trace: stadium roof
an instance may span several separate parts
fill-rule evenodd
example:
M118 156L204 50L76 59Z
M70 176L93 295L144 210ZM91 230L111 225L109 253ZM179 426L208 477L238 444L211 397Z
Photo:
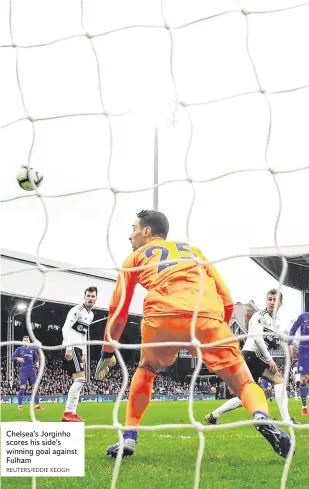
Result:
M41 264L49 268L55 268L63 269L68 272L73 273L77 275L86 275L90 277L95 277L106 280L111 281L115 283L117 278L118 272L113 270L105 270L85 268L75 265L71 263L70 264L45 258L40 256L39 259ZM10 250L2 248L1 251L1 257L20 262L21 263L34 266L36 265L36 256L20 252L14 250Z
M309 291L309 245L305 245L303 246L286 246L280 248L287 260L288 264L288 270L283 283L284 285L303 291ZM250 250L250 255L252 259L266 271L279 281L282 270L282 262L281 257L277 255L277 251L275 247L270 247L266 248L254 248Z
M0 262L2 277L1 290L3 294L19 297L36 297L40 300L65 304L78 304L82 300L84 290L90 286L98 286L98 296L96 306L102 309L108 310L117 275L116 270L108 270L84 268L74 265L60 262L40 257L40 264L44 266L46 271L44 283L42 274L36 266L36 256L5 249L2 249ZM129 313L135 315L142 315L145 292L139 285L135 290L129 310Z

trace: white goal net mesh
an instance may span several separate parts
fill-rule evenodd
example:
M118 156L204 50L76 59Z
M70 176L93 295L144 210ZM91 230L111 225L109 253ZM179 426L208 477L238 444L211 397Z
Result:
M184 170L181 176L160 181L156 186L161 187L176 183L190 185L192 192L186 222L187 242L203 247L201 243L192 243L190 236L190 222L197 197L197 184L203 184L206 188L214 181L228 178L235 174L251 172L254 177L258 172L266 173L271 179L270 191L276 198L275 221L273 227L273 244L283 264L279 287L283 284L288 268L287 262L279 245L278 235L283 203L283 198L278 176L287 173L303 172L309 169L308 162L295 152L296 158L284 167L274 168L270 162L271 142L277 119L277 95L309 90L309 72L297 82L292 73L289 79L283 78L278 88L268 80L261 66L261 54L251 47L250 36L267 36L267 32L258 30L260 17L292 16L295 23L308 22L309 3L296 4L278 3L278 7L271 11L267 2L217 2L212 13L181 23L181 15L176 26L172 21L171 11L176 11L180 4L173 1L164 0L149 4L151 13L155 12L156 24L150 22L119 26L115 18L112 28L108 30L103 18L97 18L92 30L88 30L87 21L91 2L79 3L77 16L76 2L74 9L75 20L79 22L79 29L69 35L63 27L64 36L41 43L19 41L18 26L30 4L21 6L19 1L7 3L8 34L9 42L1 45L2 53L14 52L15 75L24 114L15 118L16 110L12 110L13 117L1 124L2 134L14 125L25 122L31 129L31 143L28 149L28 166L36 168L36 163L33 159L33 148L40 143L40 123L68 118L97 118L100 125L104 124L106 140L103 155L107 172L102 179L104 185L54 194L46 194L38 188L33 196L26 194L4 198L1 202L7 206L21 199L37 199L41 204L44 214L44 230L39 237L37 247L37 268L41 273L41 288L33 298L27 311L27 328L33 344L39 348L42 360L36 385L31 398L30 411L32 421L36 421L33 401L44 370L44 350L62 349L66 346L47 347L38 341L31 326L31 312L36 300L40 297L50 273L58 273L63 269L51 270L40 264L41 249L50 225L48 207L49 200L69 196L102 191L105 197L107 191L112 198L106 233L106 243L114 270L121 271L110 238L111 228L121 195L154 190L152 183L140 187L136 177L136 188L124 189L116 188L113 182L114 164L121 172L114 133L115 120L125 117L134 110L134 103L123 105L123 94L119 92L119 99L113 98L105 79L104 69L110 69L110 59L104 64L100 57L110 58L107 44L103 53L98 54L100 40L108 38L112 44L118 32L136 30L162 32L169 42L165 44L164 63L168 63L169 93L163 103L165 110L165 123L171 126L177 126L178 119L185 119L190 132L185 145L180 145ZM200 131L195 122L196 111L205 106L212 107L210 122L215 120L215 106L238 99L246 104L250 97L258 102L251 107L263 107L264 135L263 153L264 165L253 167L248 161L246 166L205 177L201 171L200 179L194 176L189 161L190 153L196 155L194 144L195 131ZM91 84L93 98L89 104L90 110L79 103L77 111L69 102L63 110L55 104L54 110L46 116L40 114L40 100L31 108L27 98L29 80L25 75L25 67L33 65L32 53L39 53L41 63L45 50L60 43L63 50L68 43L76 43L77 50L81 50L80 61L89 63L83 68L94 76L93 63L95 67L95 78ZM214 34L223 37L225 25L234 21L236 29L241 28L242 43L238 45L249 73L244 75L243 91L235 82L232 58L225 74L229 79L231 90L227 93L214 89L222 80L211 84L209 79L216 79L215 65L221 60L210 60L211 43L218 42ZM199 345L194 332L197 309L192 322L192 343L163 343L167 345L196 346L198 351L197 365L191 380L188 404L189 424L167 424L151 426L140 426L138 431L196 428L199 438L199 447L196 460L194 489L199 489L200 472L205 444L205 435L210 430L219 430L252 424L254 420L209 426L205 426L195 420L193 406L195 382L202 366L202 348L208 348L213 345ZM111 486L115 489L122 458L123 442L121 434L124 427L119 421L119 407L128 383L128 372L120 350L141 348L141 345L126 344L110 341L116 348L117 359L123 373L123 382L113 409L113 425L86 426L86 430L97 429L115 430L118 434L121 448L116 459ZM179 64L182 59L186 70L193 70L192 79L200 77L210 92L205 100L197 84L188 94L182 82ZM180 37L183 32L190 36L195 36L195 30L206 35L197 46L199 50L191 64L191 55L185 52L186 39ZM287 424L293 443L282 474L281 489L286 487L295 442L294 429L309 428L309 424L296 426ZM294 53L294 65L289 72L298 64L305 64L308 57L308 45L304 41L303 52ZM194 72L193 61L201 62L205 50L205 64L215 62L210 69L204 73ZM151 101L152 93L147 93L144 100L143 117L148 110L155 110ZM290 365L287 344L285 340L285 381L288 380ZM221 257L221 261L240 256L250 256L242 251L238 253L233 251L227 256ZM54 83L66 84L65 76L60 71L54 79ZM134 78L134 66L126 66L127 75ZM133 12L140 5L136 0L128 9ZM33 10L31 16L36 14L38 2ZM91 340L88 344L103 344ZM36 488L35 476L31 487ZM274 34L273 44L279 42ZM120 77L124 74L119 70L116 75ZM204 131L209 131L209 120ZM167 81L157 79L157 84ZM277 17L277 22L281 22L282 18ZM156 347L163 344L150 345ZM267 47L273 49L272 44Z

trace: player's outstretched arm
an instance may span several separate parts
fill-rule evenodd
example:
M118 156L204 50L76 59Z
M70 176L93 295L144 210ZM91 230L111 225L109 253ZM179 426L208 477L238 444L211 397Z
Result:
M11 360L14 361L18 361L19 363L23 363L24 361L24 359L18 355L20 355L20 347L18 347L13 354Z
M137 281L137 276L135 271L124 271L118 275L116 284L110 304L109 312L109 316L105 330L104 337L104 341L109 341L109 333L113 340L119 341L126 324L129 308ZM96 380L101 380L108 374L109 368L116 364L116 358L114 354L114 348L109 345L103 345L100 359L97 366L95 376ZM134 268L134 256L131 255L124 264L122 268ZM122 303L120 310L117 310L120 303Z
M36 368L39 368L39 357L37 351L38 350L35 350L33 356L33 362Z
M137 274L133 271L126 271L125 268L134 268L135 264L132 255L125 261L123 267L124 271L119 273L110 304L109 311L109 316L105 330L104 341L109 341L108 334L109 333L113 340L119 340L126 324L129 308L137 281ZM102 348L108 352L112 353L114 350L111 346L106 345ZM121 308L117 311L119 304L122 304Z

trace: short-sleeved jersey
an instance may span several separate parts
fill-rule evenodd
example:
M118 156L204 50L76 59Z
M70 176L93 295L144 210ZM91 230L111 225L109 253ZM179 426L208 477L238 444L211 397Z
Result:
M93 320L94 315L92 311L88 311L84 304L80 305L77 305L70 309L63 327L62 330L63 339L63 343L70 344L74 346L74 342L79 343L82 341L86 341L89 327ZM82 349L84 356L87 352L86 344L77 344L75 345Z
M33 370L35 364L39 362L38 354L36 349L32 346L27 347L23 346L19 346L15 351L12 357L12 361L16 361L18 356L24 359L24 362L20 364L21 368L27 370Z
M224 307L233 305L230 292L213 265L208 264L203 254L195 247L190 248L186 243L174 241L166 241L161 238L155 238L151 241L138 249L128 257L123 266L123 272L119 274L110 305L110 316L115 313L116 309L123 300L123 304L117 316L113 321L121 320L121 322L125 321L136 284L139 284L149 292L144 301L144 317L173 315L192 316L196 308L202 288L202 292L198 309L198 315L220 320L224 319ZM192 253L199 259L205 261L204 265L199 265L192 258ZM159 263L165 260L170 260L170 263Z
M306 313L301 314L295 322L292 327L289 333L289 336L295 336L296 332L300 329L300 333L301 337L303 337L307 336L308 339L299 342L298 353L300 355L309 355L309 312L304 312ZM288 344L291 345L293 342L293 340L288 340Z

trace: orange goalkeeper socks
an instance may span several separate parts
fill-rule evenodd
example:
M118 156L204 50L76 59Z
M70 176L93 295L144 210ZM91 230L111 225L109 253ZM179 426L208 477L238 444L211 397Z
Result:
M142 417L149 404L153 387L153 382L156 374L142 367L138 367L132 379L131 383L125 422L126 426L139 426L141 422Z
M263 391L258 385L251 381L252 382L246 382L242 387L240 391L240 397L244 407L248 412L252 414L257 411L261 412L268 415L268 407L266 399Z

